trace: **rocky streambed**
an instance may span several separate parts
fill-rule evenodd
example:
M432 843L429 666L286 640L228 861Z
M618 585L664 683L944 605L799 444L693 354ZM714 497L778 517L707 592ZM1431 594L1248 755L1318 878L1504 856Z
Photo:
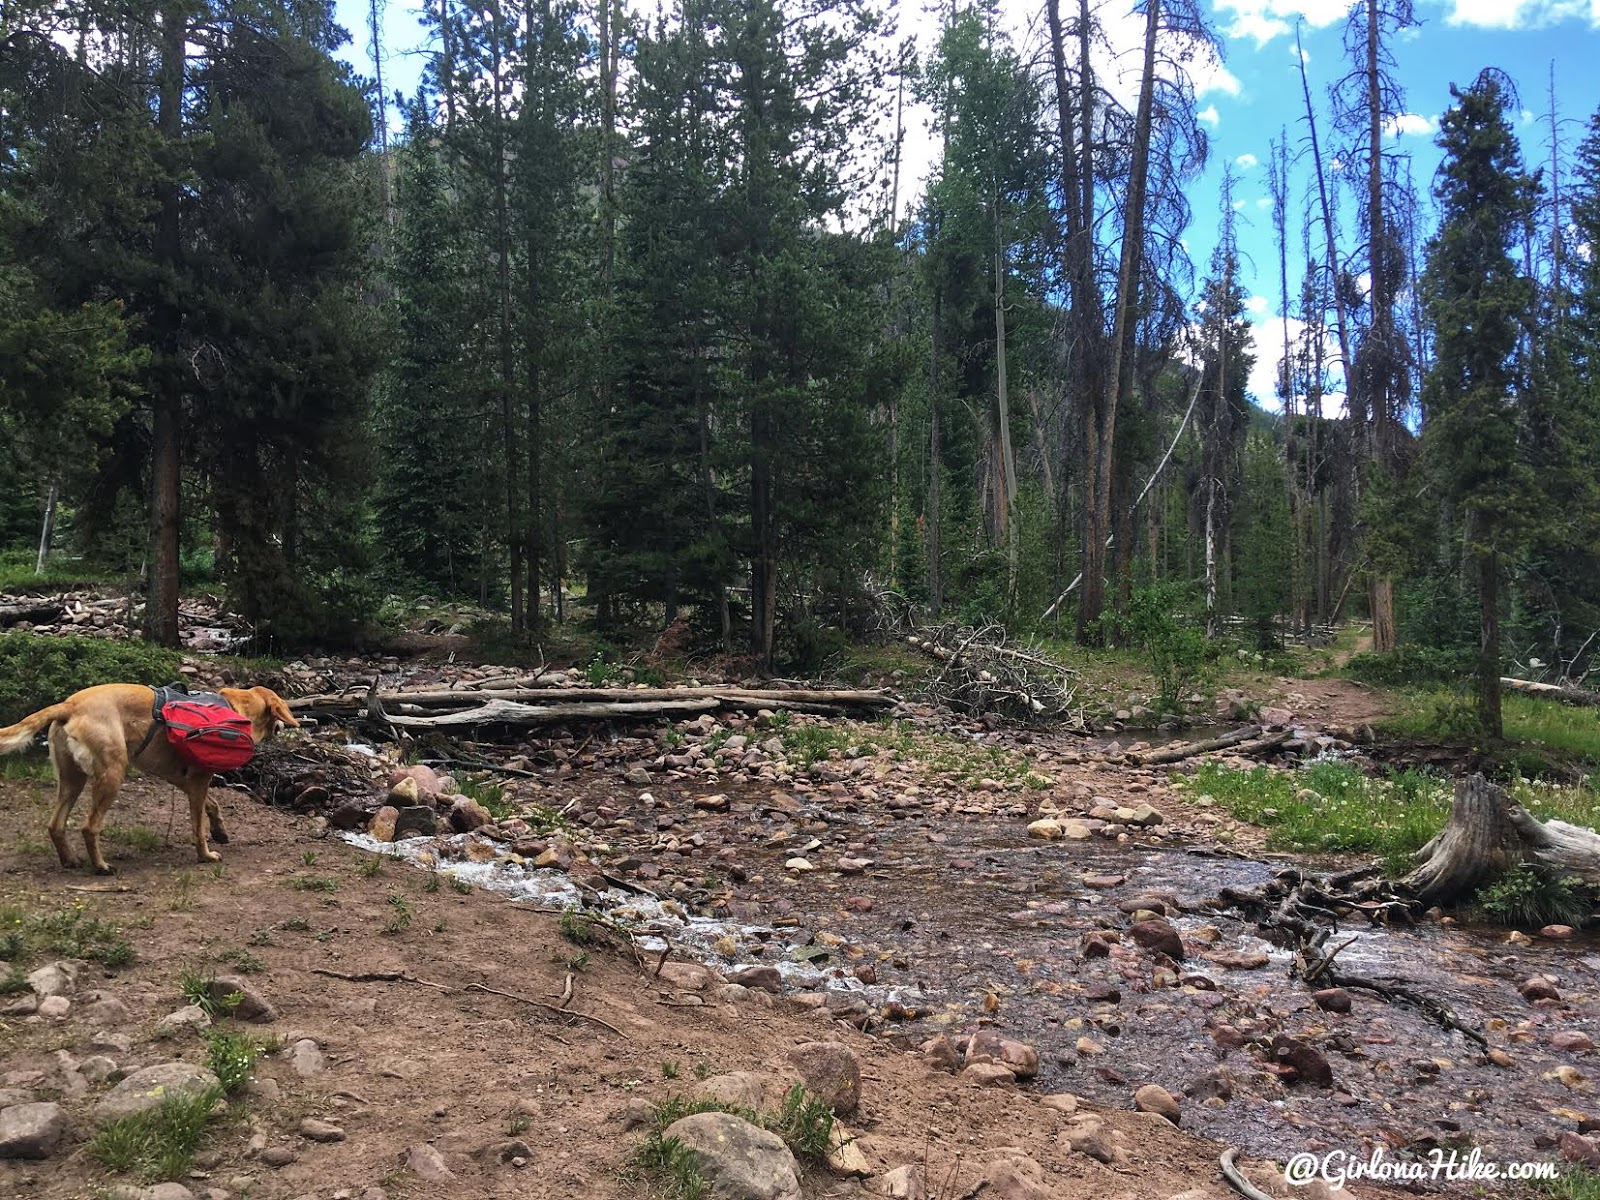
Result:
M581 908L632 930L642 952L698 959L733 980L818 1006L954 1069L963 1065L942 1038L988 1028L1034 1048L1020 1084L1122 1107L1150 1083L1178 1098L1183 1126L1264 1157L1336 1149L1363 1156L1380 1145L1389 1155L1478 1146L1489 1160L1600 1159L1586 1132L1599 1113L1591 1055L1600 988L1600 950L1588 936L1532 939L1436 921L1409 928L1352 927L1335 935L1341 965L1366 976L1397 979L1444 1004L1489 1040L1490 1054L1417 1009L1358 991L1316 993L1289 977L1289 956L1213 899L1225 888L1257 888L1285 865L1280 857L1244 854L1216 844L1233 823L1166 788L1164 773L1120 766L1115 748L1041 738L1005 742L1004 753L933 771L894 749L850 746L803 766L754 720L589 745L557 738L510 760L531 774L507 794L560 816L554 825L494 816L476 801L433 792L451 786L425 768L410 768L393 811L404 835L383 812L373 832L348 807L331 815L346 837L546 909ZM1002 1087L1019 1083L1003 1061L985 1076Z

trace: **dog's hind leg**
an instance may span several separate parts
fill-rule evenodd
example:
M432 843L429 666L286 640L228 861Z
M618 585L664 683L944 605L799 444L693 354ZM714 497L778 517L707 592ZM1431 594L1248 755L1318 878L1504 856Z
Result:
M124 758L105 765L89 779L92 808L82 828L82 836L95 874L112 875L115 871L106 863L102 853L100 835L108 813L118 794L126 773L126 762Z
M220 845L225 845L229 844L229 837L223 823L218 802L213 794L208 789L205 800L205 810L209 828L210 841Z
M78 864L66 834L67 821L88 779L87 775L71 755L64 730L58 724L50 732L50 751L57 784L57 802L47 827L48 833L63 867L74 867Z
M220 814L216 812L215 802L209 798L209 788L212 778L209 773L186 778L181 787L189 799L193 832L198 862L216 862L221 860L221 855L210 848L207 837L207 827L220 828ZM225 832L221 840L225 845L226 837Z

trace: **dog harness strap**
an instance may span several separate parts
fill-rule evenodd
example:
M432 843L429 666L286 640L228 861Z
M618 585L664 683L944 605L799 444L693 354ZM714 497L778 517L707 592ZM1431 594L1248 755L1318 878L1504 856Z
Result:
M162 710L169 697L168 688L153 688L152 719L144 737L131 757L134 761L146 750L154 738L158 728L163 725Z

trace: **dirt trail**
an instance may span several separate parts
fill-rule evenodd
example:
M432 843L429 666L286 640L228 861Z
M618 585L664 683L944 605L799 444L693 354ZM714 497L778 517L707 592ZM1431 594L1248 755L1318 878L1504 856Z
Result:
M369 856L334 839L312 837L308 823L238 796L224 797L233 838L220 871L194 866L181 831L165 842L172 790L143 780L130 783L113 814L113 882L60 870L41 842L47 787L15 780L0 782L0 902L35 916L75 908L123 927L139 953L131 967L91 970L64 1018L10 1013L0 1025L0 1087L67 1104L73 1127L64 1155L46 1163L0 1162L0 1194L68 1198L113 1182L84 1148L88 1108L105 1085L87 1084L75 1066L95 1053L111 1055L119 1071L205 1052L195 1033L155 1041L154 1022L181 1006L180 976L258 966L247 978L277 1009L277 1020L252 1031L319 1044L323 1069L304 1078L282 1055L262 1060L243 1121L219 1123L187 1183L198 1195L223 1196L645 1197L628 1163L639 1132L627 1132L624 1115L640 1103L691 1091L698 1075L773 1067L795 1043L823 1037L848 1043L865 1064L861 1114L850 1124L873 1171L926 1161L934 1179L957 1181L940 1195L969 1195L986 1163L1011 1146L1043 1165L1051 1197L1166 1198L1198 1187L1223 1196L1215 1165L1220 1146L1130 1110L1126 1096L1103 1111L1132 1148L1128 1162L1112 1168L1067 1148L1059 1136L1068 1119L1025 1092L975 1087L830 1017L757 992L734 1003L699 996L643 975L630 956L592 946L583 960L550 914L528 911L487 892L429 891L426 873L393 862L369 875ZM473 982L556 1004L570 970L574 1008L605 1018L626 1037L494 995L462 990ZM437 1148L454 1179L427 1184L401 1165L407 1148L423 1142ZM315 974L317 967L350 974L399 970L453 990L394 983L352 983ZM817 1169L806 1173L807 1197L865 1195L858 1184ZM308 1116L343 1128L347 1140L325 1146L298 1135Z

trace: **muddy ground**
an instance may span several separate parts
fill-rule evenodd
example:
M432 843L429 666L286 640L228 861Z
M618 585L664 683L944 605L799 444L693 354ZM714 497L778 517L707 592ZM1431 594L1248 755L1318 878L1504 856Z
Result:
M756 718L566 733L457 751L514 765L505 802L562 818L539 838L569 869L536 870L508 837L460 836L405 844L464 890L409 862L373 860L321 819L227 794L231 839L221 871L193 864L171 788L135 779L112 814L115 881L60 870L42 835L50 786L21 778L0 782L0 902L36 915L78 906L125 929L139 956L127 968L92 968L64 1016L10 1012L0 1025L0 1086L66 1104L73 1125L63 1152L44 1164L0 1164L0 1194L86 1195L112 1181L86 1150L91 1105L110 1083L87 1082L80 1064L102 1054L122 1070L205 1054L198 1034L156 1039L156 1021L181 1006L180 977L239 971L278 1010L262 1031L287 1049L263 1060L243 1116L217 1124L187 1185L197 1194L328 1198L379 1187L389 1196L645 1197L655 1193L632 1165L640 1103L693 1094L702 1077L756 1070L781 1083L789 1048L820 1037L846 1042L864 1063L861 1111L847 1121L872 1175L917 1163L939 1197L1025 1195L984 1184L986 1166L1012 1149L1040 1164L1049 1197L1228 1196L1215 1164L1225 1146L1241 1147L1257 1181L1277 1196L1325 1194L1286 1186L1269 1164L1306 1150L1403 1155L1478 1146L1495 1162L1559 1157L1558 1141L1600 1110L1590 1090L1600 953L1588 938L1508 946L1504 935L1446 925L1360 932L1345 961L1422 985L1483 1031L1509 1065L1497 1066L1418 1012L1354 993L1349 1013L1323 1012L1252 926L1206 903L1221 887L1259 884L1283 863L1261 851L1259 833L1190 802L1161 769L1132 769L1113 759L1137 734L1089 739L968 727L924 711L908 720L939 753L837 746L808 767L772 747L772 728ZM1038 1048L1040 1075L1015 1087L985 1087L935 1068L918 1049L931 1037L984 1027ZM1297 718L1349 727L1382 715L1373 694L1339 681L1284 680L1264 699L1293 708ZM1041 1097L1069 1092L1125 1136L1120 1161L1104 1165L1063 1140L1072 1119ZM780 966L780 994L694 989L692 973L653 972L663 942L675 961L703 960L724 973ZM636 919L638 949L610 936L580 947L563 935L561 910L575 901L614 920ZM1132 943L1123 931L1154 900L1182 936L1181 961ZM1131 1108L1134 1089L1155 1082L1180 1098L1182 1129ZM869 1195L872 1184L813 1166L804 1177L807 1197ZM1312 1084L1271 1049L1286 1036L1327 1064L1331 1086ZM1090 822L1085 840L1039 841L1026 828L1043 813ZM424 1142L437 1149L454 1178L427 1183L403 1163ZM1560 998L1530 1004L1517 990L1533 973L1548 976ZM1091 813L1154 806L1162 823L1143 827ZM300 1134L307 1117L338 1125L345 1140L323 1145ZM324 973L403 973L421 982L350 982ZM475 986L592 1014L615 1030ZM318 1055L286 1051L308 1038ZM1084 949L1097 930L1107 953Z

